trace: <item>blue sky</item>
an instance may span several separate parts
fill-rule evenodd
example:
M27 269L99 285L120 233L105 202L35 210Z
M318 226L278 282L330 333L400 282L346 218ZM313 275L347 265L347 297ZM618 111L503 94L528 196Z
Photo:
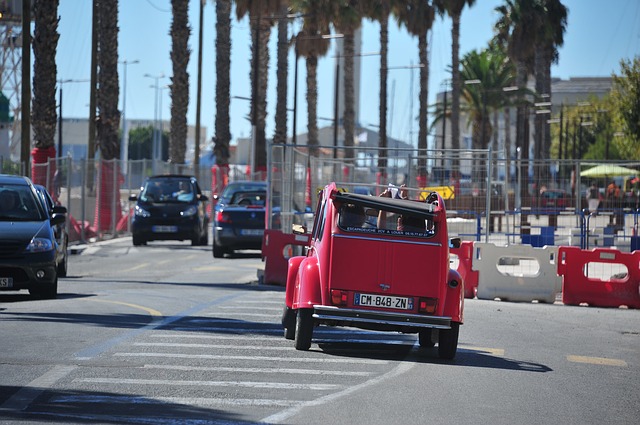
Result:
M636 0L610 0L605 3L600 0L564 0L564 4L569 9L568 26L558 64L552 67L552 76L567 79L571 77L606 76L619 72L619 61L640 55L640 3ZM171 0L119 0L119 61L140 61L127 65L126 119L154 119L155 80L143 75L166 76L158 81L160 86L168 85L171 72L170 49ZM92 0L60 0L60 35L57 58L59 80L88 80L90 70L91 22ZM410 118L417 115L417 70L400 69L390 71L388 83L390 136L406 141L412 141L412 131L417 132L417 123ZM203 75L201 124L207 128L207 138L214 134L215 106L215 3L207 0L204 19ZM497 17L494 10L503 0L477 0L474 7L465 9L462 16L460 56L473 49L483 49L493 34L492 29ZM232 28L231 96L250 97L250 42L248 20L237 21L233 15ZM429 95L431 104L448 75L447 70L451 62L450 20L438 18L434 26L430 43L430 74ZM374 129L378 122L379 56L362 57L360 123ZM395 23L390 22L389 67L418 64L417 41ZM72 82L63 84L63 114L65 118L88 118L89 88L88 82ZM332 52L319 61L319 117L332 117L335 63ZM192 27L190 73L191 91L188 124L195 124L197 63L197 43L199 0L190 0L190 21ZM250 136L250 125L246 118L249 112L249 102L241 99L231 99L231 130L233 138ZM267 135L271 137L274 131L273 117L275 109L275 44L277 35L273 30L270 45L271 59L269 73ZM299 64L297 125L299 134L306 131L305 86L305 67L302 59ZM365 20L362 28L363 52L379 52L379 25ZM161 117L168 121L170 114L169 89L162 89ZM293 71L294 55L291 51L289 74L289 108L293 107ZM122 111L124 65L120 65L120 107ZM292 116L290 112L288 130L291 136ZM410 109L412 92L414 97L412 113ZM318 121L321 126L329 123Z

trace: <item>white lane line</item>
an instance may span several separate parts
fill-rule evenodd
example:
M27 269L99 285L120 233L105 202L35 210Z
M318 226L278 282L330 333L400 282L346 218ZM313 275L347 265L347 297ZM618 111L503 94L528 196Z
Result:
M153 334L148 336L152 338L171 339L190 339L213 340L247 340L246 336L242 335L221 335L199 334L190 333L186 334L174 334ZM380 334L368 334L373 337L370 339L365 338L353 339L347 339L353 334L350 332L344 332L345 341L352 342L376 343L385 344L415 342L415 336L413 340L408 336L404 339L390 339L389 337L394 335L383 335L388 339L379 339ZM252 336L251 341L281 342L291 347L291 342L281 337L263 336ZM313 342L320 343L342 341L336 338L340 335L337 335L330 339L314 339Z
M74 383L102 384L125 385L150 385L183 386L222 387L238 387L249 388L272 389L316 390L323 391L344 388L340 385L330 384L300 384L294 383L235 381L203 381L147 379L100 378L78 378L73 380Z
M331 358L322 357L316 358L282 357L258 356L240 356L222 355L200 354L164 353L136 353L120 352L113 355L117 357L144 357L167 358L201 359L212 360L245 360L268 361L291 362L316 363L339 363L362 364L388 364L388 361L383 360L367 359Z
M373 374L372 372L362 372L331 370L305 369L277 368L250 368L228 367L185 366L179 365L167 365L145 364L142 368L149 369L174 370L183 371L204 371L227 372L252 373L262 373L267 374L271 373L284 374L322 375L349 376L369 376Z
M256 349L255 345L236 345L214 344L206 344L184 343L164 343L142 342L131 344L137 346L169 347L176 348L202 348L225 349L233 349L250 350L255 351ZM293 349L290 347L283 346L275 347L262 347L261 345L260 350L269 350L290 351Z
M397 367L385 374L369 380L357 385L349 387L341 391L321 397L317 399L302 403L262 419L261 422L277 424L299 413L304 409L308 407L321 405L341 398L358 391L371 386L376 385L384 381L398 376L407 372L415 366L415 363L400 363Z
M240 311L245 310L254 311L258 310L263 311L263 310L268 311L272 311L281 313L282 311L282 307L264 307L266 306L258 307L236 306L221 306L214 309L217 310L229 310ZM208 313L208 315L212 315L216 313L215 312L213 313Z
M247 302L243 302L242 305L256 304L260 305L269 304L274 304L279 306L281 311L284 305L284 297L281 298L283 299L275 300L268 300L270 299L262 300L247 300Z
M213 318L209 319L205 318L200 318L186 319L183 321L191 324L204 323L220 323L237 324L245 322L238 318L233 318ZM276 326L273 322L259 322L259 324ZM273 317L273 315L267 315L267 317Z
M57 396L50 399L49 402L54 403L93 403L100 404L104 403L113 404L142 405L178 404L183 405L203 407L218 406L243 406L266 407L286 407L293 406L300 403L300 401L269 399L248 399L234 398L230 399L212 398L194 398L172 397L154 397L150 398L146 397L128 396L96 396L73 395L69 396Z
M66 376L76 369L76 366L58 365L39 377L35 379L17 392L0 406L0 410L4 410L21 411L26 409L41 393L50 388L58 381Z

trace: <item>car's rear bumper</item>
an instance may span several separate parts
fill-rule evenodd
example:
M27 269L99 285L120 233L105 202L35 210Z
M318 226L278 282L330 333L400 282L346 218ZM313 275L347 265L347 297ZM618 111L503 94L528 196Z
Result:
M372 310L340 308L330 306L314 305L314 309L313 318L322 323L331 324L337 324L344 326L349 325L357 327L375 328L376 327L404 330L416 328L451 329L452 317L422 315Z

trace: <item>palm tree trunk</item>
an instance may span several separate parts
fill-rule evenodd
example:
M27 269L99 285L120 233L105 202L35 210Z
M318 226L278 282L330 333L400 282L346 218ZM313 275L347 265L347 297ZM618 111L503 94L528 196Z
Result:
M353 30L345 31L344 38L344 64L345 68L344 73L344 99L345 103L344 118L343 124L345 133L344 146L346 147L345 152L345 161L350 162L355 156L352 148L354 145L355 110L354 109L354 78L353 74L354 62L354 34Z
M56 169L55 160L49 168L49 176L46 172L47 166L36 167L36 163L47 164L50 158L55 158L56 154L54 136L56 128L56 81L57 71L55 58L59 35L57 31L58 23L58 0L49 1L35 1L33 8L33 14L35 21L33 42L34 64L32 110L32 124L35 147L32 152L33 161L32 178L35 183L45 185L49 182L49 191L53 194L53 179Z
M230 131L230 74L231 52L231 0L217 0L216 5L216 109L215 123L214 152L216 159L216 164L224 173L221 180L228 176L229 150L231 136ZM221 190L222 186L217 189Z
M427 52L428 47L427 36L427 31L419 36L419 56L421 65L420 70L419 114L418 152L418 186L426 185L426 178L427 172L426 168L427 162L426 154L427 146L427 127L428 97L429 62Z
M382 5L383 11L380 20L380 75L379 114L379 144L378 163L379 175L383 180L386 176L387 162L387 96L388 52L388 22L389 16L388 3L383 1Z
M188 21L188 2L181 0L172 0L173 21L171 27L172 48L170 56L172 60L173 72L171 87L171 119L169 156L172 163L179 164L185 164L185 159L187 128L187 115L189 100L189 76L187 69L190 57L190 50L188 44L191 31Z
M275 126L274 143L286 144L287 136L287 115L288 61L288 50L289 46L288 37L288 20L283 18L287 13L288 8L287 4L283 4L279 14L281 17L278 23L277 65L277 100L275 116Z
M460 14L454 14L451 16L452 20L452 88L451 119L451 125L452 149L456 150L460 148L460 98L461 86L459 64L459 48L460 26ZM457 170L457 155L452 169Z
M313 56L309 56L306 60L307 76L306 80L307 88L307 95L306 95L308 114L308 139L307 144L310 150L309 155L316 155L319 142L318 139L317 116L317 57Z

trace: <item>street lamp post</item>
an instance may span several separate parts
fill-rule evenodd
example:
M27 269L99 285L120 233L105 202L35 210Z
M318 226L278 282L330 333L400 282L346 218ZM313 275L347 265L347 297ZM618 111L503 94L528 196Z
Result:
M156 76L149 74L144 74L144 77L153 79L156 83L150 87L155 88L154 114L153 134L152 141L152 164L155 174L156 162L158 155L158 143L157 139L158 113L159 87L159 80L164 78L164 72Z
M65 79L63 80L58 80L58 84L60 85L59 92L59 103L58 132L58 152L57 157L60 158L62 157L63 140L63 84L67 83L82 82L89 82L88 79L75 80L77 79Z
M123 94L122 117L122 121L121 152L121 159L124 164L128 159L127 129L126 122L126 98L127 76L127 66L130 64L135 64L139 63L139 60L135 60L131 61L124 60L119 62L123 65ZM127 166L122 167L123 173L126 174Z

